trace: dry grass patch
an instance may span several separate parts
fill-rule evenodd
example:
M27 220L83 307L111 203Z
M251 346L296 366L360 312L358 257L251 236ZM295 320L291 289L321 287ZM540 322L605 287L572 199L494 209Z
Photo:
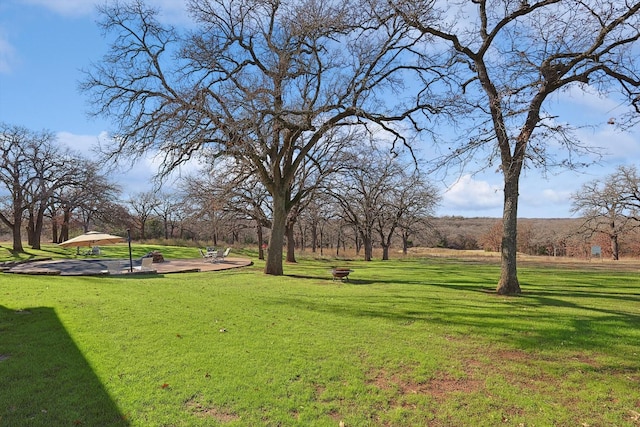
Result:
M223 424L240 420L240 417L235 413L224 408L217 407L212 405L208 405L200 402L201 397L197 396L194 396L185 402L185 407L188 411L201 418L209 418Z
M517 259L520 267L539 268L557 267L570 270L572 269L583 268L594 271L623 271L627 272L640 270L640 262L639 258L627 257L617 260L613 260L609 258L584 258L559 256L555 257L551 256L542 256L530 255L519 253ZM441 248L427 248L418 247L414 248L410 248L407 255L411 257L421 257L444 258L456 259L466 261L476 261L488 264L499 264L501 260L500 252L490 252L482 250L461 250Z
M390 391L396 394L398 398L408 395L425 395L433 399L438 402L442 402L455 393L476 393L484 390L484 382L476 378L472 375L467 375L460 377L455 376L445 371L439 371L435 373L433 377L423 382L417 382L408 378L410 372L392 374L382 369L374 373L370 373L367 383L383 391ZM391 406L398 406L397 402Z

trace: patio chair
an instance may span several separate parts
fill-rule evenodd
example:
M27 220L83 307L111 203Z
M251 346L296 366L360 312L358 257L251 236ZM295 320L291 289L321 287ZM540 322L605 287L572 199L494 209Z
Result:
M218 255L218 257L220 261L224 261L224 260L229 254L231 249L229 246L224 252L220 251Z
M224 250L216 250L207 253L211 258L210 257L210 262L215 263L221 262L223 259Z
M92 255L101 255L101 252L99 247L97 246L93 246L91 249L87 250L83 253L85 256Z
M199 249L201 255L205 261L210 262L214 262L217 256L218 255L214 252L216 251L208 251L206 252L201 249Z
M139 266L133 268L139 271L154 271L153 266L153 258L151 257L143 257L141 261L141 265Z

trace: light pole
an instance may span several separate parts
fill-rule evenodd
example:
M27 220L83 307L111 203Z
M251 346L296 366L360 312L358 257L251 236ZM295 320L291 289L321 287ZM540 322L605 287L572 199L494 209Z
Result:
M130 268L130 273L134 272L133 271L132 255L131 244L131 234L130 229L127 229L127 236L129 252Z

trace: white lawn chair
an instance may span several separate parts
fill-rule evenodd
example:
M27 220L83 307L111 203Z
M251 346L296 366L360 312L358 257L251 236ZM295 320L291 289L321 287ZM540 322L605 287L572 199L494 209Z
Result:
M229 254L231 249L229 246L224 252L220 251L219 250L218 257L218 261L222 262Z
M213 258L212 262L215 263L220 262L222 259L223 250L218 250L213 252L212 253Z
M216 251L208 251L206 252L201 249L199 249L201 255L205 261L210 262L215 262L216 256L217 256L215 252Z
M138 271L153 271L153 258L151 257L142 258L140 266L133 267Z

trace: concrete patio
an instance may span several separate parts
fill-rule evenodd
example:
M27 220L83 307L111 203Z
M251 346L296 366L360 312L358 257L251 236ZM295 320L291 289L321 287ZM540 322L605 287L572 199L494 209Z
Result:
M228 257L224 261L212 263L201 258L166 260L160 263L153 263L151 270L139 270L141 263L139 259L133 261L134 271L130 272L130 259L111 259L49 260L27 262L15 265L3 270L3 273L41 275L86 276L141 274L165 274L191 272L226 270L248 266L252 264L251 259Z

